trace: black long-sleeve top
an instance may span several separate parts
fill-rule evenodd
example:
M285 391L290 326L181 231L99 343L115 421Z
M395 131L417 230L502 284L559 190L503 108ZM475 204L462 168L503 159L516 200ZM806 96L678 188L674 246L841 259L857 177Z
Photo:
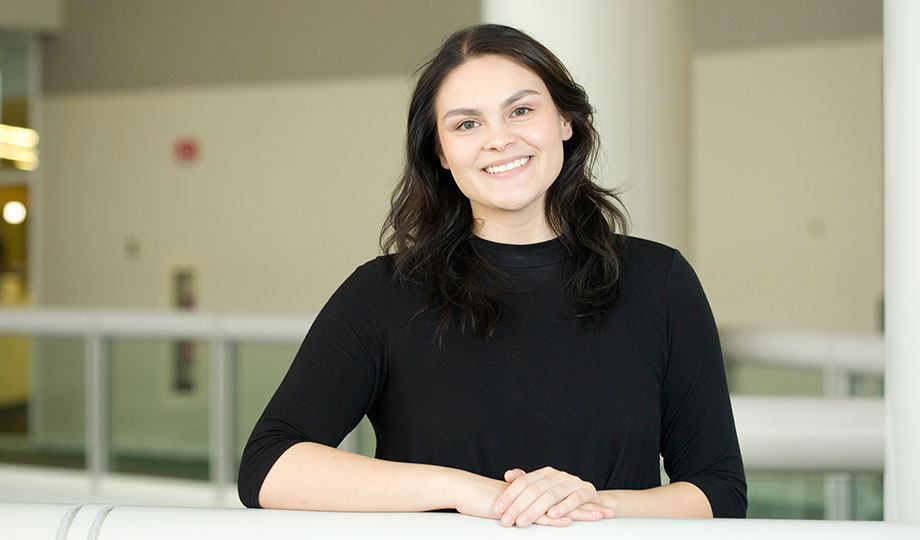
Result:
M497 479L511 467L529 471L549 465L591 482L598 489L643 489L660 485L659 453L670 480L691 482L707 496L715 517L744 517L746 510L746 483L730 405L718 336L712 313L695 273L678 251L653 242L628 237L621 259L620 297L599 329L589 329L575 319L562 287L566 270L564 250L558 239L531 245L503 245L476 238L473 246L510 279L515 291L500 295L505 308L491 340L449 326L439 342L433 339L438 314L420 311L423 295L393 278L383 257L360 266L332 296L311 327L288 372L257 423L243 453L239 474L239 495L245 505L256 508L262 481L281 453L303 440L336 447L366 414L376 430L378 459L454 467Z

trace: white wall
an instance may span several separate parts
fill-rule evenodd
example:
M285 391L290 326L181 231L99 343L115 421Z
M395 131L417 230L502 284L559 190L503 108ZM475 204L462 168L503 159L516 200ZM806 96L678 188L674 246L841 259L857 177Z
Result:
M404 76L256 86L56 95L44 99L42 243L42 304L105 307L171 308L170 271L189 264L198 271L201 310L315 313L355 267L378 254L377 238L391 191L400 170L408 84ZM123 341L112 346L112 451L205 458L207 454L207 349L202 343L195 366L199 389L183 396L172 388L173 348L165 342ZM36 350L31 439L36 446L72 448L83 445L82 345L47 342ZM240 350L238 446L243 442L291 359L297 344L290 344L283 359L273 352L252 355L247 344ZM195 166L180 166L173 160L172 145L178 136L192 135L201 142L201 158ZM128 256L124 245L133 238L140 249L135 257Z
M170 271L186 264L198 269L202 310L316 312L341 281L358 265L377 254L376 239L401 162L408 81L398 76L298 84L59 95L44 99L43 162L44 181L41 298L42 304L165 308L170 306ZM175 164L171 150L176 137L194 135L201 142L201 160L192 167ZM126 254L125 243L135 239L140 250L135 259Z
M872 39L700 52L693 63L693 107L692 260L703 282L721 327L776 327L849 331L875 331L878 325L879 303L883 292L881 39Z
M408 82L400 76L370 78L250 86L60 94L44 99L42 242L42 304L164 308L170 305L168 275L178 265L194 265L199 271L203 310L315 312L355 266L377 254L376 238L401 161ZM693 61L691 227L689 255L702 280L722 327L787 327L869 331L876 328L877 303L882 291L881 41L868 39L744 49L701 51ZM189 428L201 430L205 394L187 400L168 395L169 348L146 347L132 353L129 346L119 356L157 363L149 369L125 367L114 374L125 384L148 377L157 393L117 396L115 443L125 450L142 442L141 435L155 437L161 451L188 441ZM271 355L271 374L262 378L257 354L242 367L241 378L259 393L244 398L238 445L282 371L284 360ZM201 140L202 160L193 167L178 166L172 159L172 142L183 134ZM48 377L44 419L60 418L61 404L82 402L79 388L65 392ZM79 438L82 413L74 411L73 428L59 434L49 422L42 434L45 441L65 444ZM134 409L143 411L155 433L130 423ZM136 259L126 255L124 243L134 237L140 248ZM204 437L182 447L203 455ZM177 415L194 420L181 427L172 419Z

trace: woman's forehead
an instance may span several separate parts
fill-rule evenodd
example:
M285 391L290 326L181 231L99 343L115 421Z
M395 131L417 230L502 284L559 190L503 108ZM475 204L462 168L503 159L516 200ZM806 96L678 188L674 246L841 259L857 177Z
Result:
M521 93L546 96L548 91L544 82L535 72L522 64L508 57L497 55L487 55L472 58L452 70L442 82L436 96L435 106L440 116L444 111L455 108L474 108L497 107L512 95Z

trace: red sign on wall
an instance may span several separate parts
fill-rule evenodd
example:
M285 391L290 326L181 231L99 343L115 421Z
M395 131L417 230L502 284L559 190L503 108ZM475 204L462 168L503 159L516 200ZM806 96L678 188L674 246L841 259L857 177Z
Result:
M177 138L174 144L174 157L177 163L184 165L191 165L198 161L200 154L200 145L197 139L189 136Z

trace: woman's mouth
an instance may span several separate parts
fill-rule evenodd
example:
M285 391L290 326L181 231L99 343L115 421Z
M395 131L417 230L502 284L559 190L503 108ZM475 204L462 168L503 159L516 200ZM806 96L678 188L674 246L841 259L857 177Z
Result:
M501 165L485 167L482 170L489 174L496 174L506 172L523 166L528 163L532 156L526 156Z

